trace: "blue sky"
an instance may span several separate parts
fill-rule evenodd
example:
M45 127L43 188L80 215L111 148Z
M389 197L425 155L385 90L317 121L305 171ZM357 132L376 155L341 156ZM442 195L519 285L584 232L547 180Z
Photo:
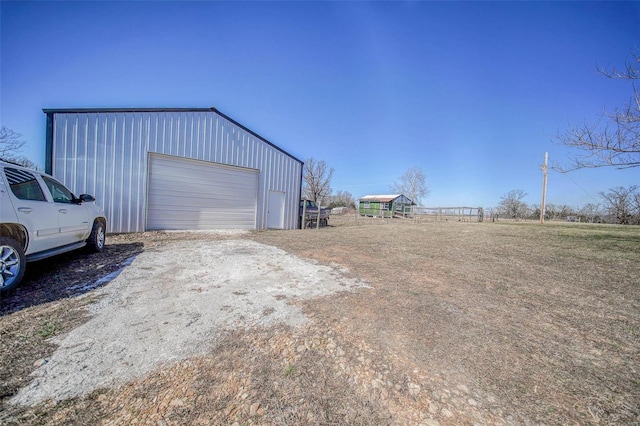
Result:
M422 204L433 206L497 206L501 196L514 188L528 192L527 203L540 203L544 152L549 152L550 161L566 162L569 152L554 138L571 123L594 122L606 107L609 111L629 101L632 93L630 82L607 80L596 69L624 66L634 48L640 48L640 3L618 2L189 2L22 2L0 1L0 124L22 133L29 146L23 153L40 165L44 164L45 116L41 108L172 107L214 107L299 158L323 159L335 169L332 188L359 195L389 193L390 187L410 166L423 167L432 193ZM602 169L576 171L567 176L550 172L547 202L575 206L599 200L598 193L614 186L640 184L640 169Z

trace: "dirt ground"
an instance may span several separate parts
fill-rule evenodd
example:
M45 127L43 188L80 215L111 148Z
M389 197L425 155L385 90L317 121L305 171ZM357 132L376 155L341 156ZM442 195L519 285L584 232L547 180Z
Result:
M225 331L280 325L300 326L308 321L296 302L366 287L360 280L344 277L340 268L323 265L293 256L278 248L246 239L235 239L223 241L173 241L142 253L110 283L93 293L99 297L89 308L90 320L58 339L55 353L43 361L41 366L32 374L34 380L9 401L13 404L32 405L50 399L57 402L85 395L97 389L122 385L141 377L164 365L209 353Z
M243 235L213 235L160 232L110 236L105 252L98 255L68 255L30 265L24 284L16 293L2 299L0 309L0 424L403 424L640 424L640 233L637 227L559 224L423 222L336 217L327 229L255 232ZM348 274L373 287L297 302L310 321L298 327L279 324L229 330L207 353L170 363L126 384L57 402L51 400L32 406L15 406L8 400L33 379L30 374L55 353L57 339L89 321L90 306L99 302L100 278L126 265L131 257L181 240L213 241L245 238L280 248L299 257L348 268Z

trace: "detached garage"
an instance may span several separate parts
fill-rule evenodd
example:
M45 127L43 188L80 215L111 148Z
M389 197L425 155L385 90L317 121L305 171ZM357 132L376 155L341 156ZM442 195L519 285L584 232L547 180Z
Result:
M77 193L92 193L104 208L108 218L108 233L152 230L231 229L292 229L298 227L298 206L302 181L302 162L275 145L213 108L202 109L44 109L47 116L47 147L46 170Z

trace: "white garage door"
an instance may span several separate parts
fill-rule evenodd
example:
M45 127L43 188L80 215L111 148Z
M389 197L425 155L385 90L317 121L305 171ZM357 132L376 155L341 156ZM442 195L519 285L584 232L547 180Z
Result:
M258 186L258 170L228 166L201 161L157 154L151 154L149 158L148 198L147 215L147 229L154 230L231 229L255 229Z

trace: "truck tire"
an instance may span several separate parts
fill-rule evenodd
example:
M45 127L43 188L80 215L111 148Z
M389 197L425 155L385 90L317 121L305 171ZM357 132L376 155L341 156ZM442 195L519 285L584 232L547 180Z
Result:
M6 237L0 237L0 293L6 293L14 289L21 281L24 275L26 264L26 259L24 251L22 247L17 241L12 238Z
M98 220L94 223L91 234L87 240L87 250L91 253L96 253L101 252L104 248L106 238L105 233L104 226L101 221Z

